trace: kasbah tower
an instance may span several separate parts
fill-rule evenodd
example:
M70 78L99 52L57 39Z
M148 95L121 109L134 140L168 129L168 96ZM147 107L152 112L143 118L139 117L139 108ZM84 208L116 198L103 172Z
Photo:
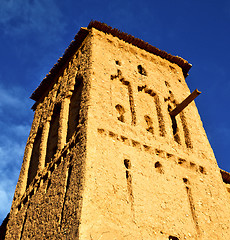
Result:
M73 41L63 55L31 96L35 103L33 107L34 119L25 150L24 158L7 225L5 239L9 240L36 239L120 240L191 240L230 240L230 174L219 168L203 127L193 98L200 93L196 90L192 95L185 81L191 65L180 57L173 56L152 46L141 40L96 21L92 21L87 28L81 28Z

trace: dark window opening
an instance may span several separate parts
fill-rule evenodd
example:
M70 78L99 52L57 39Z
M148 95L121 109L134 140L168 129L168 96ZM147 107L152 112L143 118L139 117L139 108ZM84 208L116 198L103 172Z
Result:
M174 116L171 116L172 126L173 131L173 135L175 135L177 132L177 124L176 120Z
M154 132L153 126L153 122L151 118L147 115L144 116L147 126L146 130L151 133L153 134Z
M68 142L69 140L75 132L79 123L80 116L81 100L83 85L83 78L80 76L76 76L75 80L75 84L74 89L70 102L69 110L68 125L67 137L66 141Z
M172 123L172 127L174 139L176 142L180 144L180 138L179 136L177 122L175 116L172 116L170 115ZM172 108L169 104L168 107L168 111L171 112Z
M118 103L115 107L119 114L120 115L116 118L120 121L123 122L125 122L125 120L124 115L125 111L124 107L119 104Z
M61 89L61 85L60 84L57 90L56 97L60 94Z
M169 240L178 240L180 239L174 236L169 236Z
M39 128L37 132L37 134L34 141L32 153L30 161L30 165L29 167L28 174L27 187L28 187L36 175L38 170L39 161L39 157L40 147L41 142L42 128Z
M138 86L138 92L140 92L147 87L145 86L147 85L142 85L144 86Z
M155 164L155 168L158 168L162 166L160 163L161 162L156 162Z
M154 166L155 166L155 167L157 171L158 172L162 174L164 173L164 171L162 165L159 161L157 161Z
M26 196L23 201L23 205L25 205L28 201L28 196Z
M21 202L19 206L18 204L18 211L20 211L22 207L22 203Z
M51 160L51 159L55 154L57 150L58 138L59 121L60 117L61 104L59 103L57 103L54 108L52 118L50 124L49 134L47 143L47 147L45 164L47 167L47 165Z
M165 80L165 85L168 87L170 87L169 83L166 81Z
M187 178L183 178L183 182L186 184L188 184L189 183Z
M203 166L199 166L199 169L200 173L205 174L206 173L204 167Z
M183 164L187 161L186 160L181 158L178 159L178 164L182 165Z
M159 130L160 136L164 137L166 133L165 128L165 124L162 112L160 100L158 96L159 95L155 95L154 99L156 107L158 122L159 126Z
M49 179L47 184L46 191L46 193L49 189L51 185L51 179Z
M137 68L138 68L138 72L142 75L147 76L147 73L145 69L140 65L138 65Z
M124 160L124 164L127 169L131 169L131 164L130 160L126 159Z

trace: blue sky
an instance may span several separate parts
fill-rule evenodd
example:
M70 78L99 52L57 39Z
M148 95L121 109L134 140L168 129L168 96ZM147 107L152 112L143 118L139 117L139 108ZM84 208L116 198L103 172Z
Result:
M10 209L13 195L18 178L26 142L32 121L33 115L31 108L34 102L28 98L65 50L81 26L87 26L91 19L98 20L144 40L155 46L172 54L180 56L192 63L192 67L187 78L187 82L191 90L197 88L203 93L195 100L206 131L220 167L230 172L229 150L230 138L230 109L229 105L230 79L228 75L230 63L229 57L230 53L230 0L195 0L191 1L179 0L163 0L159 1L151 0L134 1L120 0L113 1L93 0L76 1L70 0L0 0L0 60L1 64L0 77L0 201L0 224Z

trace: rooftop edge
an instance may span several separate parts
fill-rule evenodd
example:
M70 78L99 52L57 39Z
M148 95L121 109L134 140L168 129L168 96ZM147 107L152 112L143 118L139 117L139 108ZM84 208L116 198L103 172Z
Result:
M146 42L129 34L123 32L115 28L113 28L104 23L94 20L89 23L88 28L80 28L79 32L76 35L73 40L65 51L62 57L59 58L57 62L35 90L30 97L32 100L37 101L43 96L45 91L47 90L50 85L54 83L54 77L59 73L66 63L72 56L77 50L88 34L90 32L87 30L94 28L107 34L109 34L135 46L148 52L152 53L180 66L182 69L185 78L187 76L189 71L192 65L182 58L178 56L174 56L153 46Z

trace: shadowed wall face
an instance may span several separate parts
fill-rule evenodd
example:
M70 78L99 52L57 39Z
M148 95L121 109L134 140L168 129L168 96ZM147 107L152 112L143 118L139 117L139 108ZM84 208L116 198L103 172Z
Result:
M90 83L89 77L91 56L90 37L88 37L77 52L72 57L61 74L56 77L56 82L48 91L42 102L38 103L36 107L32 129L27 144L22 168L16 190L21 196L14 199L11 211L6 239L16 239L57 238L61 239L65 236L70 236L73 238L78 238L79 232L79 227L82 205L83 183L85 171L86 141L87 105L89 94L88 90ZM22 184L26 181L26 187Z

